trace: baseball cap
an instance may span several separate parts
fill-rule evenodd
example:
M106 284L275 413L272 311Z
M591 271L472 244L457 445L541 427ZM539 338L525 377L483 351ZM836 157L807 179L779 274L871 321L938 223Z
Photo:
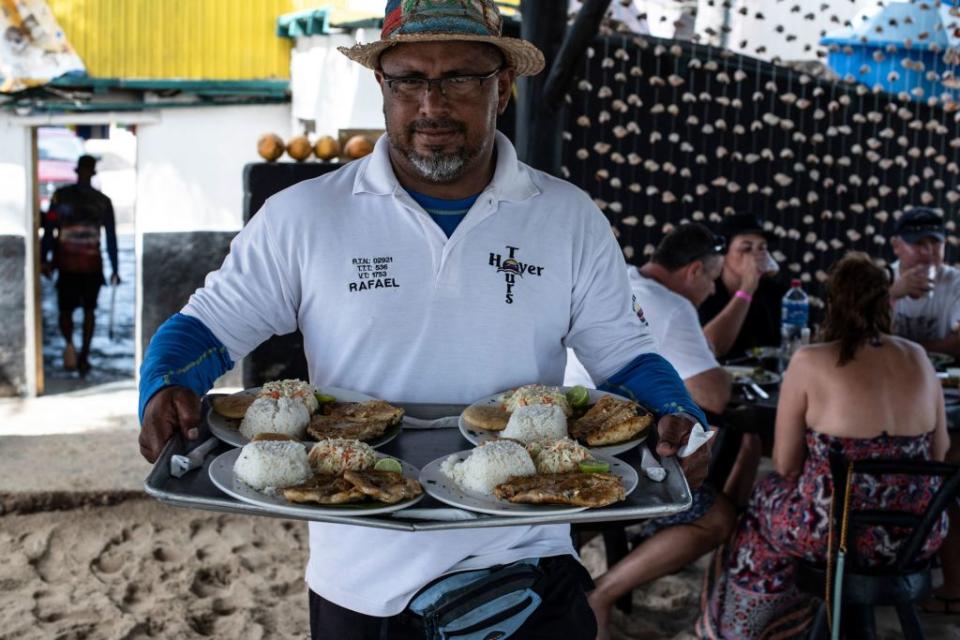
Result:
M765 230L763 221L758 215L750 213L736 213L736 214L725 216L719 226L719 231L726 239L728 244L732 241L735 236L753 233L763 236L770 244L776 240L776 236L771 232Z
M945 241L945 231L943 219L935 210L924 207L917 207L903 213L896 223L893 235L901 237L905 241L911 244L917 243L925 237L935 237L940 243Z
M95 173L96 171L97 158L90 155L80 155L77 161L76 169L77 171L85 169Z

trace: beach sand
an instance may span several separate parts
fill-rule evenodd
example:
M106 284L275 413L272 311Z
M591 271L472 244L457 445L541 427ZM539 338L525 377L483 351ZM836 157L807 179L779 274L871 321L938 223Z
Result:
M0 401L0 625L0 640L48 640L178 638L306 638L308 633L307 591L302 578L307 554L307 530L304 522L169 507L146 497L141 486L151 466L137 455L137 428L129 408L136 405L135 386L119 386L95 393L80 392L31 400ZM612 636L618 640L688 640L697 614L706 557L700 562L633 592L634 611L628 616L614 609ZM921 615L929 640L960 640L960 617ZM600 537L584 547L581 559L595 577L607 568ZM893 610L880 610L877 625L881 640L901 638ZM85 414L89 428L72 430L61 416Z
M306 559L306 524L297 522L178 509L143 498L108 506L0 517L0 548L4 549L4 561L0 566L0 639L184 638L213 637L249 640L304 637L308 628L306 588L302 578Z
M0 549L4 549L4 562L0 564L0 639L55 639L230 638L256 640L262 638L305 638L308 632L307 598L303 575L307 552L307 529L303 522L174 508L141 497L111 505L0 516ZM697 612L705 558L695 565L634 592L634 610L630 616L614 611L614 639L689 640ZM950 618L923 616L930 640L960 640L960 627ZM595 576L606 568L599 537L583 548L583 561ZM900 638L893 612L885 611L879 617L880 639Z

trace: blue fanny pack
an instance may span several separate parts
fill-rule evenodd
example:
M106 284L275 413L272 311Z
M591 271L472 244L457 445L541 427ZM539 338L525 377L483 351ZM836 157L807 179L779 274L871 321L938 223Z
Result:
M541 596L531 588L543 575L538 566L538 559L526 559L510 564L478 570L460 572L441 577L420 591L409 604L409 610L423 618L425 635L428 640L498 640L509 638L529 617L541 603Z

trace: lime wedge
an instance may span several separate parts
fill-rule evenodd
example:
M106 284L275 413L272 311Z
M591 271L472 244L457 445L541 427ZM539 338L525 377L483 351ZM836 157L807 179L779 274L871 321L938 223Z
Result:
M375 463L374 469L378 471L387 471L401 473L402 471L402 466L398 460L391 458L381 458Z
M318 392L316 392L315 397L318 403L322 405L323 404L332 403L337 401L336 397Z
M584 473L604 473L609 471L609 463L592 459L579 462L579 470Z
M577 385L570 389L566 394L567 400L573 408L582 408L588 406L590 399L589 394L589 390L583 386Z

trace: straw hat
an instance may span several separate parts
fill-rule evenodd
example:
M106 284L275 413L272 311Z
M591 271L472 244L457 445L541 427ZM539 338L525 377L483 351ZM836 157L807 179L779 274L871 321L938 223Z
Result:
M502 37L502 18L493 0L387 0L384 22L380 41L338 48L344 55L368 68L376 69L380 55L391 46L404 43L448 41L465 41L490 43L501 49L510 67L519 75L535 75L544 68L544 57L541 51L531 43L521 39Z

